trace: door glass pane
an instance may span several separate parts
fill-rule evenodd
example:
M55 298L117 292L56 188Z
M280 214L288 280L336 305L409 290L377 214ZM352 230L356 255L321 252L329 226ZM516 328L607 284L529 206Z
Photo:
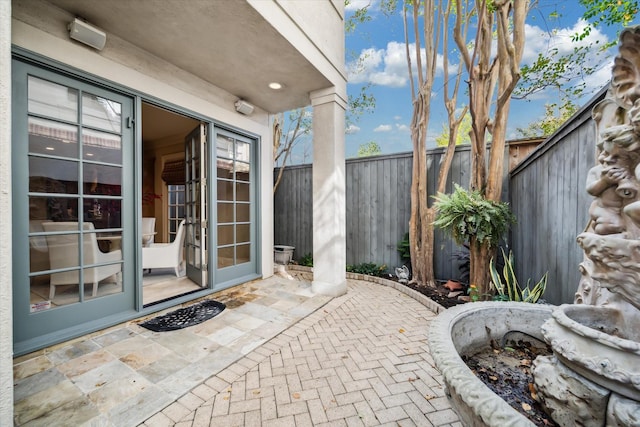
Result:
M241 222L249 222L250 220L250 205L248 204L237 204L236 207L236 221Z
M241 224L236 226L236 242L240 243L249 242L250 240L250 225L248 224Z
M218 268L222 268L234 265L234 247L228 247L224 248L218 248Z
M116 196L121 195L122 183L122 168L104 165L92 164L84 164L83 176L84 192L87 194L94 194Z
M29 157L29 191L34 192L59 193L78 194L78 162L39 157Z
M250 165L244 163L236 162L236 179L240 181L244 181L248 182L250 179L250 174L249 176L250 169Z
M218 180L217 182L218 200L229 201L233 201L233 181L228 181Z
M233 158L234 150L234 139L223 135L218 135L217 140L217 156L226 158L231 159Z
M85 125L105 130L116 133L121 133L121 104L117 102L101 97L86 93L82 95L82 120Z
M250 254L250 244L245 244L243 245L238 245L236 248L236 263L238 264L245 263L251 261Z
M117 199L113 199L93 197L83 197L84 216L84 220L93 224L95 229L117 228L121 228L121 200Z
M47 197L29 196L29 216L30 226L35 225L35 220L39 224L43 222L58 221L66 221L68 220L77 221L78 217L78 197ZM40 228L42 227L29 231L44 231Z
M41 79L33 76L28 76L28 113L35 114L66 121L76 122L78 118L78 90Z
M73 126L39 118L29 117L28 121L29 135L29 152L38 154L51 155L61 157L78 158L78 143L77 145L78 133L77 126Z
M218 203L218 223L226 223L233 222L234 218L233 213L233 204L227 203Z
M245 183L237 183L236 186L236 201L241 201L246 202L250 201L250 185Z
M87 129L83 129L83 134L82 138L83 144L83 156L85 160L108 163L118 164L122 164L122 151L121 136Z
M217 159L217 177L225 179L233 179L233 161L224 159Z
M226 245L234 243L234 225L220 225L217 227L218 231L218 245Z
M236 141L236 155L235 159L242 162L249 163L250 161L250 144L246 143L247 142Z

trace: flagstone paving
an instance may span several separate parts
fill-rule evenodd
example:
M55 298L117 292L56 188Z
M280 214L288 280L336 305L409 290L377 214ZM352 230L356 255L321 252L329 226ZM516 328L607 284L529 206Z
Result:
M428 326L439 307L417 293L410 297L391 287L359 280L348 280L348 294L333 299L312 293L308 276L294 273L289 279L278 276L246 284L212 295L229 307L222 314L199 325L177 331L157 333L146 330L132 322L14 359L14 417L16 426L174 426L340 426L373 425L462 426L445 397L440 374L435 370L427 344Z

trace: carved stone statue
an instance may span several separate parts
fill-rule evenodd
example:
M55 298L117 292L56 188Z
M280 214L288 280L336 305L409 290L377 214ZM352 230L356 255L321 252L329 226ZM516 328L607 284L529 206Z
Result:
M592 115L596 124L598 163L588 173L586 191L595 198L589 210L590 221L585 231L576 239L584 252L584 261L580 266L581 278L574 304L563 305L554 310L552 318L543 325L543 335L552 348L555 355L535 359L534 380L542 404L556 422L563 426L640 426L640 26L623 30L620 39L619 53L614 62L611 85L606 98L595 107Z

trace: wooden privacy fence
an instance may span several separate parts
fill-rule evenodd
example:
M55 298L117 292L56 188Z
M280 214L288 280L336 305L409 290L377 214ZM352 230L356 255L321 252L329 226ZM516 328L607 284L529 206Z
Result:
M502 199L509 201L518 221L509 232L508 245L514 252L518 280L524 285L528 278L537 281L545 272L549 272L547 291L544 297L551 304L571 303L580 278L578 266L582 259L582 252L575 239L588 223L588 209L592 199L585 190L587 172L595 163L595 127L591 118L591 111L595 103L604 97L604 89L509 174L506 166ZM410 196L412 153L350 159L346 160L346 202L347 264L370 262L387 265L390 271L402 264L396 247L407 231L410 214ZM312 165L287 166L275 197L274 228L276 244L295 246L295 260L312 252ZM439 230L436 230L434 264L436 277L442 280L459 278L458 264L452 255L461 249ZM446 188L447 193L453 192L453 182L468 188L470 168L470 146L457 147ZM428 151L428 190L431 195L435 194L438 165L443 154L443 148Z
M350 159L346 160L346 234L347 264L357 264L368 262L387 265L389 269L402 265L397 246L407 233L410 214L410 198L412 153L397 154ZM274 241L276 245L289 245L295 247L294 259L298 260L305 255L312 253L312 165L286 166L274 199ZM452 254L461 249L439 230L436 233L434 266L437 277L447 279L459 277L458 265ZM469 180L470 146L461 146L456 149L447 185L446 193L453 191L453 181L467 188ZM444 150L437 149L428 151L428 194L435 194L438 166Z
M588 210L593 199L586 191L587 172L595 165L595 125L591 117L592 107L606 95L604 90L597 95L511 173L510 184L510 204L519 222L511 229L511 243L515 258L518 278L524 284L528 278L537 281L545 272L549 272L547 290L543 299L555 304L572 303L580 278L578 266L583 259L583 253L575 239L585 228L589 220Z

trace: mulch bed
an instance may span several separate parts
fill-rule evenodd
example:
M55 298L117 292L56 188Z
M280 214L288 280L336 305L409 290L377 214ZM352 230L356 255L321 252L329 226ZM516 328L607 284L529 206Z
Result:
M457 297L460 295L451 296L449 295L453 292L444 287L444 282L440 282L435 288L416 284L406 284L406 286L428 297L435 302L446 308L449 308L453 306L466 303L466 301L461 300ZM466 295L466 292L463 290L461 295Z

